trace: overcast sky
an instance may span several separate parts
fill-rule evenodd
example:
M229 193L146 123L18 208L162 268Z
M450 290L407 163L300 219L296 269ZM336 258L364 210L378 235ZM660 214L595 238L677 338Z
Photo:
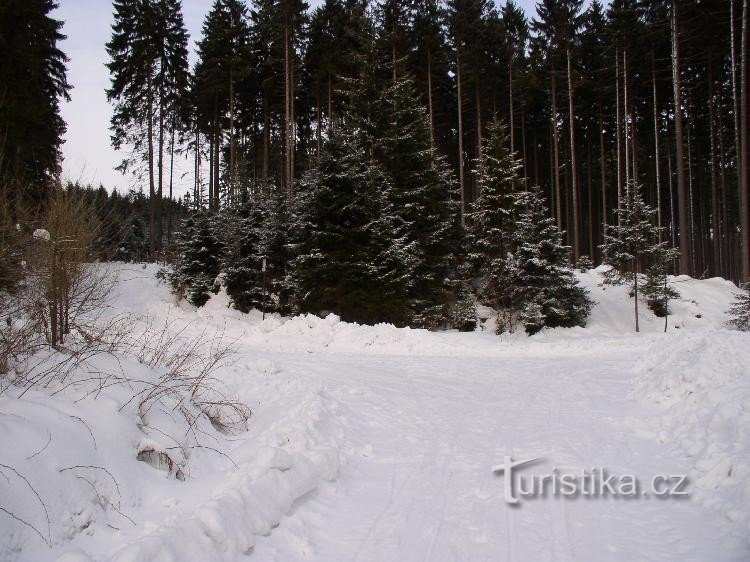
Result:
M63 148L64 160L64 179L97 185L102 182L108 189L115 188L122 193L132 187L139 188L129 176L125 176L114 170L125 155L111 149L109 134L110 107L106 100L105 90L109 85L109 76L106 68L107 56L104 45L110 39L112 18L111 2L104 0L59 0L60 6L53 15L66 23L62 32L68 37L60 46L70 59L68 67L68 78L74 88L71 93L72 102L62 104L62 113L68 128ZM191 37L190 56L194 56L194 41L199 37L202 20L212 4L212 0L183 0L185 22ZM178 162L175 195L184 195L193 181L191 176L181 177L180 170L190 170L190 163ZM534 0L517 0L530 17L535 13ZM311 6L319 5L320 0L308 0Z

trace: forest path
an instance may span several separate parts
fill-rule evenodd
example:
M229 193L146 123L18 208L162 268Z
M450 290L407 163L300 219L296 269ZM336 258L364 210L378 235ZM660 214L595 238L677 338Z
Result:
M469 349L465 357L367 355L323 352L314 354L274 353L274 360L283 371L321 385L329 399L343 406L336 418L343 430L339 475L304 501L270 535L259 540L251 557L260 560L382 561L463 560L739 560L748 555L740 541L727 536L718 517L690 499L587 497L522 497L519 505L509 506L503 499L504 477L491 472L508 454L517 459L544 458L516 473L524 476L552 474L553 468L579 475L583 469L604 468L610 474L637 476L647 491L655 474L684 474L687 464L652 436L636 430L635 420L654 413L630 398L633 357L644 350L648 342L630 338L622 340L577 341L568 346L517 343L500 348L495 356L475 357Z

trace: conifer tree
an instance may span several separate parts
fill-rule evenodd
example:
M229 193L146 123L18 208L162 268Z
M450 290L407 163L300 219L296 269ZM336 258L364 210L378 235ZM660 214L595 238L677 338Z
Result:
M246 201L233 216L225 243L226 251L223 270L225 286L235 308L247 313L252 308L266 312L287 313L289 296L286 288L285 277L287 261L287 222L284 197L278 194L260 195L254 202Z
M399 246L390 239L393 227L390 216L386 212L389 180L381 165L369 158L360 132L348 121L341 121L324 147L317 166L303 176L295 199L292 220L292 251L294 256L290 263L289 285L295 291L297 308L303 312L334 312L344 320L371 323L387 321L402 325L409 321L408 309L403 298L404 291Z
M66 38L61 32L64 23L50 16L58 4L52 0L3 0L0 5L0 192L9 201L37 204L45 200L57 177L62 139L66 126L59 112L59 100L68 100L71 87L67 82L66 67L68 59L57 44Z
M221 224L220 219L200 210L185 220L180 230L175 244L177 255L174 271L169 275L169 279L176 294L196 306L201 307L210 299L210 293L215 293L219 290L215 280L221 271L221 267L224 250L224 245L219 233L225 231L226 225Z
M239 86L249 75L252 67L251 32L247 22L247 15L244 3L239 0L215 0L203 24L201 40L197 43L198 55L193 86L193 98L196 108L197 125L200 131L208 137L212 148L210 152L209 207L213 210L218 210L220 201L221 155L225 133L228 132L228 152L224 169L224 175L229 200L238 202L239 196L237 150L238 92Z
M127 170L134 166L138 169L146 162L150 205L149 236L152 256L162 248L162 202L164 174L164 152L167 129L177 127L177 115L182 111L182 100L188 85L187 43L188 35L183 21L180 2L176 0L114 0L114 21L111 40L106 47L111 61L107 64L111 77L111 85L106 92L108 101L115 105L111 121L112 143L116 150L129 145L133 151L132 158L126 158L120 169Z
M563 327L584 326L593 304L586 290L577 285L577 281L572 271L567 267L569 248L562 244L562 234L549 214L540 189L536 187L530 191L519 193L517 200L517 226L515 234L516 251L508 260L506 266L513 306L520 312L520 318L529 336L537 332L543 327Z
M515 198L514 190L520 185L519 174L521 164L510 150L509 135L504 122L496 118L489 124L482 152L482 157L475 162L475 173L479 190L479 198L472 203L466 219L469 243L468 259L480 275L486 274L489 266L494 259L504 259L508 251L512 251L512 241L515 224L513 215Z
M456 262L461 242L456 184L444 159L432 145L428 115L420 104L409 76L397 76L382 92L375 106L374 120L375 153L393 184L387 196L395 221L392 236L409 252L408 295L414 326L435 327L445 322L447 314L446 306L452 299L451 279L455 279Z
M740 292L735 294L735 300L728 311L728 314L732 317L728 323L741 331L750 331L750 284L742 284Z
M643 201L640 184L631 181L625 203L618 211L618 224L609 227L603 248L606 255L605 263L613 267L607 275L609 281L615 283L625 282L631 285L634 298L636 332L639 332L638 306L639 290L639 275L647 266L651 266L651 276L650 291L657 296L654 302L661 303L671 293L656 290L656 286L665 284L666 265L677 257L677 251L668 247L667 241L661 241L660 228L654 224L656 212ZM667 314L666 306L663 312Z

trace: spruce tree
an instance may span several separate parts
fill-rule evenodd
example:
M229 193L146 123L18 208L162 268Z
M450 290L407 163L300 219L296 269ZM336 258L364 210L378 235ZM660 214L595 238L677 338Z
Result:
M400 274L401 259L397 245L392 245L392 220L386 213L389 181L381 166L369 158L360 132L347 121L342 121L326 144L316 167L304 175L295 199L292 218L292 251L294 256L290 263L289 285L294 290L297 310L314 313L333 312L345 320L372 323L387 321L402 325L410 319L404 298L404 275Z
M111 61L107 64L112 82L106 93L107 99L115 106L111 120L112 144L116 150L129 145L133 154L122 163L121 170L135 169L138 175L145 164L148 179L150 208L149 235L152 256L162 248L162 204L164 173L164 152L168 130L172 131L177 125L188 83L187 43L188 35L183 21L180 2L176 0L115 0L111 40L105 45Z
M728 323L741 331L750 331L750 283L746 283L741 286L741 292L735 294L735 300L728 311L728 314L732 317Z
M210 299L210 294L218 291L216 280L220 272L224 250L224 245L219 233L225 231L226 226L220 222L222 218L200 211L186 219L179 230L175 246L177 251L176 261L173 272L169 276L173 289L178 296L199 307L204 305Z
M482 157L475 162L475 173L479 190L479 197L471 205L466 220L469 243L468 259L479 275L485 275L493 260L504 258L508 251L512 251L513 233L515 228L514 213L515 190L520 184L519 171L522 165L511 152L508 132L505 123L496 118L489 125L483 144Z
M244 312L254 308L266 312L287 313L289 297L285 277L288 258L287 241L288 220L286 214L285 198L280 194L259 195L254 201L246 201L238 211L234 213L225 243L226 251L223 270L225 287L234 307Z
M8 201L36 204L43 202L53 186L58 172L62 139L67 126L60 115L59 101L70 99L66 71L68 59L57 44L66 38L61 32L64 23L49 16L58 6L53 0L3 0L0 5L0 191Z
M626 282L631 286L634 299L636 332L639 332L638 306L639 290L639 275L645 268L650 266L650 275L652 279L649 290L655 296L654 305L666 315L668 311L664 303L671 295L668 289L661 290L656 288L665 284L666 266L678 256L677 251L669 247L667 241L661 241L662 230L653 223L657 212L644 202L639 183L630 182L625 203L618 211L618 223L609 227L603 247L606 256L605 263L612 268L606 273L608 282L617 283Z
M446 323L451 302L455 298L453 281L456 276L457 257L461 242L458 201L455 182L445 160L432 145L428 115L420 104L409 76L400 76L383 90L375 106L374 117L374 133L375 153L392 182L392 187L388 192L388 200L395 224L392 236L408 252L409 282L407 293L412 315L412 324L421 327L434 328Z
M227 187L226 194L230 202L239 202L240 191L238 165L238 136L239 106L242 102L239 98L240 88L250 75L254 61L251 45L251 31L247 21L247 9L241 0L215 0L203 23L201 40L197 44L198 61L195 66L192 97L195 105L198 130L208 138L212 148L210 152L209 207L213 210L218 210L220 199L220 179ZM221 164L221 154L226 136L228 136L228 146L222 175Z
M562 234L550 216L540 189L536 187L530 191L520 193L516 201L517 227L514 237L516 249L505 265L509 282L511 300L515 309L520 312L520 318L529 336L537 332L543 327L563 327L584 326L593 304L586 290L578 285L576 277L568 267L569 248L562 243Z

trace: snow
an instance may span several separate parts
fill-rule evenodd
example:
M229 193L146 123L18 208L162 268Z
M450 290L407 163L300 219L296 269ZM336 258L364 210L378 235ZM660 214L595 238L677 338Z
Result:
M131 398L140 385L160 380L165 367L145 364L126 354L97 356L67 380L24 393L0 377L0 434L5 445L0 454L0 560L58 561L242 560L746 560L750 555L750 334L727 330L725 312L737 287L723 279L670 279L682 298L673 302L666 335L663 321L640 306L641 334L634 334L633 301L622 286L602 285L601 269L576 274L597 303L586 328L546 330L530 338L523 333L495 336L488 319L485 332L459 333L348 324L331 315L288 318L231 310L223 290L199 310L174 298L155 278L157 267L114 264L119 276L109 317L130 313L191 338L221 334L237 351L214 375L221 391L253 409L245 431L221 432L199 414L192 431L168 397L158 401L144 416ZM526 498L518 508L504 503L502 478L490 472L506 456L544 458L530 472L599 467L648 479L655 474L689 474L689 499ZM167 453L183 473L137 461L138 453L151 449ZM99 373L128 373L130 384L96 384L83 380ZM146 320L133 324L136 331L146 330Z
M51 240L49 231L48 231L44 229L35 229L32 235L33 239L38 240L43 240L47 241Z

